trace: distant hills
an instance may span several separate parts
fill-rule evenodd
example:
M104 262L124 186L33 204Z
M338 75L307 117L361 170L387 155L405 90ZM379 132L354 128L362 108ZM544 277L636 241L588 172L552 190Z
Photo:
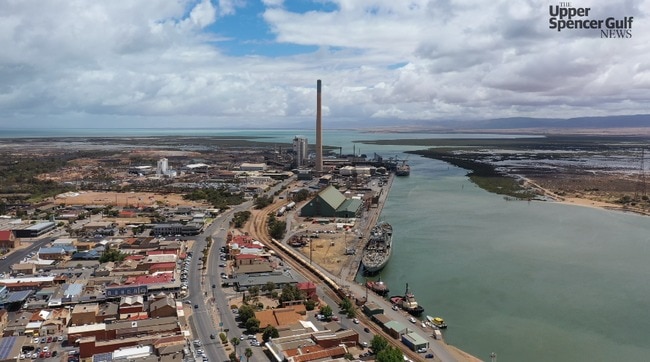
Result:
M550 118L540 118L518 117L493 119L489 120L471 121L464 121L426 122L426 125L437 128L444 127L444 128L460 130L473 129L521 129L540 128L547 129L551 128L556 129L565 129L578 128L582 129L623 128L637 128L650 127L650 115L646 114L640 115L601 116L593 117L581 117L564 119ZM425 122L421 122L420 126L425 126Z

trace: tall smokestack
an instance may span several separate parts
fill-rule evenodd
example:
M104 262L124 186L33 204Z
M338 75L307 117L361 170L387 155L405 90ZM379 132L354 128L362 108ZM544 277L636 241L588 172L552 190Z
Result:
M322 130L321 107L321 80L317 80L317 98L316 121L316 160L315 169L317 173L322 173L323 169L322 152Z

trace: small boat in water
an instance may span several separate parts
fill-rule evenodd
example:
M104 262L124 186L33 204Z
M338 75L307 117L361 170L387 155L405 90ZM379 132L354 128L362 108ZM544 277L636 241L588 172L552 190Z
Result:
M388 286L380 279L376 281L366 281L366 287L376 293L382 296L385 296L389 291Z
M390 296L390 302L398 306L412 315L418 317L423 313L424 309L423 307L419 305L413 294L409 292L408 283L406 285L406 291L404 296Z
M428 315L427 314L426 318L429 323L431 323L432 326L436 328L443 329L447 328L447 324L445 322L443 318L437 317L432 317Z

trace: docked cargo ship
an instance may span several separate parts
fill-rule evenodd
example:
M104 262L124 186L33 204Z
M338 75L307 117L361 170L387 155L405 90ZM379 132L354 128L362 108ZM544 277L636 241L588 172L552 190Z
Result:
M402 161L402 163L396 166L396 176L409 176L410 174L410 166L405 162L407 161Z
M423 313L424 309L423 307L419 305L413 294L409 292L408 283L406 285L406 290L404 296L394 296L390 297L390 301L395 305L406 311L412 315L418 317Z
M391 255L392 227L388 222L380 222L375 225L371 231L369 239L363 250L362 259L362 264L364 268L364 272L370 274L380 271L387 263Z

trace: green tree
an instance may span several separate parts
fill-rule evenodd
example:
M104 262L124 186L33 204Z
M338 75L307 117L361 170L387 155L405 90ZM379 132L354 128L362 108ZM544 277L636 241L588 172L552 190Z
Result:
M269 205L273 203L273 196L271 195L267 196L261 195L263 196L258 196L254 201L254 205L255 209L262 209Z
M277 329L274 326L268 325L267 326L264 330L262 336L263 341L267 343L270 338L277 338L279 337L279 333Z
M388 346L380 352L376 354L376 362L402 362L404 361L403 357L403 353L397 348L390 346Z
M111 261L115 262L119 262L123 261L126 257L126 254L121 253L118 249L106 249L102 254L99 260L100 263L105 263Z
M384 349L388 346L388 342L385 338L380 335L374 335L372 339L370 344L372 348L373 351L377 354L378 354Z
M328 305L325 305L320 308L320 314L322 314L326 319L330 319L332 317L333 313L333 312L332 308Z
M352 309L348 310L346 314L348 318L355 318L357 314L356 310L355 309Z
M234 351L229 354L229 358L231 362L239 362L239 358L238 360L237 355L235 351Z
M259 332L259 328L260 322L257 318L253 317L246 320L245 324L246 328L249 332L254 334L258 332Z
M303 300L304 296L302 292L298 289L296 285L286 285L282 288L282 292L279 299L281 303L289 301Z
M315 309L316 305L316 302L314 301L315 300L309 299L305 301L304 304L307 311L311 311Z
M232 345L235 347L235 354L238 354L238 346L240 343L240 339L236 337L233 337L231 340Z
M240 318L244 323L249 319L254 317L255 315L255 311L252 306L248 305L242 305L239 309L238 313Z
M253 354L253 352L251 348L246 348L244 354L246 356L247 362L248 362L250 358Z
M251 286L249 289L249 293L252 297L256 297L259 296L260 288L259 286Z
M262 288L262 290L268 294L271 294L274 290L276 287L275 283L271 281L268 281Z
M298 202L306 200L309 196L309 191L306 189L302 189L300 190L294 194L293 199L293 201Z

